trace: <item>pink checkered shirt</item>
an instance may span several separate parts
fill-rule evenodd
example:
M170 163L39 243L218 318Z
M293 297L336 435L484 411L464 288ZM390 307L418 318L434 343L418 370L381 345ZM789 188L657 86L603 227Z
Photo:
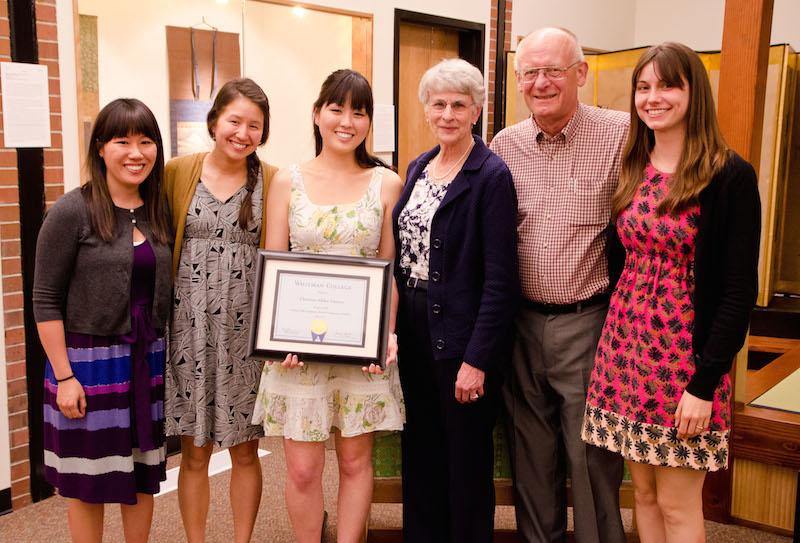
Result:
M503 130L491 141L491 149L506 162L512 174L518 198L519 265L523 296L533 301L557 304L567 304L584 300L608 290L608 277L605 230L610 220L611 198L618 184L622 155L629 128L630 117L628 113L579 104L574 116L559 134L551 139L540 129L533 117Z

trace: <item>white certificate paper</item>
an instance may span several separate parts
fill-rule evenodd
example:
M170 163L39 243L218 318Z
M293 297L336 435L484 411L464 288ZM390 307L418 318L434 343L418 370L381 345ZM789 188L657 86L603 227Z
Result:
M51 147L48 79L47 65L9 62L1 62L0 67L0 82L2 89L4 147L31 148Z
M274 311L270 340L291 341L299 343L318 343L328 345L363 347L365 342L365 326L369 285L369 277L364 277L330 274L309 274L290 271L278 271L277 278Z

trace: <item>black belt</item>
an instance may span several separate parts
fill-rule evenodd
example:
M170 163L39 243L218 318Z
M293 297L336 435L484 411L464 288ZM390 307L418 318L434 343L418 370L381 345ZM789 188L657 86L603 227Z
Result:
M424 290L428 290L428 280L424 280L414 277L406 277L404 282L406 287L414 289Z
M606 293L602 293L593 296L585 300L570 304L553 304L537 302L523 298L523 305L543 314L555 314L578 313L589 307L603 303L607 303L611 297Z

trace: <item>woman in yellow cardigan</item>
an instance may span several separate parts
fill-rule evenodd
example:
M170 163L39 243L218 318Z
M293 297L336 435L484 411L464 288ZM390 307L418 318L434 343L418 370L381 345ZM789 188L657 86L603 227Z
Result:
M216 145L211 152L172 159L166 166L165 177L167 194L176 234L173 262L174 292L166 382L166 434L181 436L182 459L178 484L179 503L188 541L204 541L209 501L208 465L214 444L229 448L232 465L230 492L234 524L234 542L249 541L260 501L262 480L256 447L264 429L250 424L259 384L260 362L246 357L255 257L259 246L263 247L265 218L264 196L276 168L258 160L255 149L267 141L269 129L269 103L262 89L250 79L235 79L222 86L207 118L208 131Z

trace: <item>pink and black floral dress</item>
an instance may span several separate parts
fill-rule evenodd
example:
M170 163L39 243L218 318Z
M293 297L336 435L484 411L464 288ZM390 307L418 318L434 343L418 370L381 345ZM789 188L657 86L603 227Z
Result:
M694 438L678 438L675 423L675 412L682 395L695 370L692 346L694 277L693 271L695 242L698 229L699 205L677 214L656 215L656 208L667 194L669 176L648 165L632 202L620 215L617 222L619 236L626 250L625 266L611 299L609 311L599 343L588 393L582 437L588 443L617 452L628 460L655 465L714 471L727 468L730 413L731 382L727 375L721 379L714 395L709 428Z

